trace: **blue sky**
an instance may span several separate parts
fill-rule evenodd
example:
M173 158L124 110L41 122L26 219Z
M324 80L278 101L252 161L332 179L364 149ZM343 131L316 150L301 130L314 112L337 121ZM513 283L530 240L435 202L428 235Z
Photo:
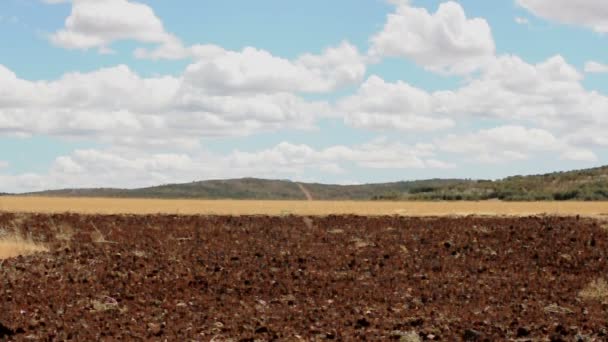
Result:
M251 176L337 183L362 183L439 177L491 178L606 165L608 140L604 133L608 127L608 57L604 48L608 31L608 5L605 1L585 0L575 6L565 0L435 1L373 0L285 2L277 0L269 1L55 0L8 0L0 2L0 40L10 43L0 47L0 191L16 192L67 187L134 187L195 180Z

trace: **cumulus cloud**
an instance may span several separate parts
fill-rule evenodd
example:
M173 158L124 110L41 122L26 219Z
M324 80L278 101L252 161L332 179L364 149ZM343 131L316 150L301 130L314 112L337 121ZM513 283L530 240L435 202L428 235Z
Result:
M389 84L377 76L373 75L364 82L355 94L339 101L337 107L339 112L343 113L345 122L354 127L378 130L427 131L441 130L454 126L453 120L445 116L438 116L434 115L435 106L432 94L401 81Z
M584 69L586 73L608 73L608 65L593 61L588 61L585 65Z
M179 85L179 78L169 76L142 78L125 65L120 65L85 73L74 72L65 74L56 81L40 81L34 82L21 79L13 72L0 64L0 79L4 90L0 95L0 108L13 107L39 107L50 106L89 108L97 108L107 110L119 110L129 108L138 111L148 112L155 111L155 108L163 108L170 102Z
M454 91L442 91L433 93L437 111L446 115L456 116L466 120L490 119L517 125L526 125L542 128L571 144L561 157L566 159L593 161L596 157L587 150L602 145L602 131L608 130L608 118L605 114L605 110L608 106L608 96L598 92L586 90L582 84L583 75L560 56L554 56L540 63L532 65L515 56L503 56L496 59L479 78L471 80L464 86ZM593 137L589 135L591 131L596 133Z
M298 92L321 93L330 92L345 86L359 82L365 75L366 67L363 56L360 55L356 47L345 41L338 46L328 48L319 55L305 54L293 61L274 56L269 52L250 47L246 48L239 52L225 50L219 47L214 49L206 48L205 57L188 66L184 74L185 82L207 91L222 94L229 93L282 92Z
M582 162L596 162L599 160L596 154L591 150L583 148L576 148L574 147L564 150L561 155L561 159L566 160Z
M537 16L543 18L561 23L581 26L589 28L599 33L608 33L608 2L601 0L579 0L575 1L567 0L517 0L517 3Z
M590 162L597 162L597 156L590 150L574 147L557 138L551 133L545 130L518 126L501 126L463 135L451 134L444 138L438 140L437 144L442 151L468 155L470 159L484 163L501 163L529 159L533 154L541 152L551 152L558 153L561 159Z
M604 109L608 104L608 97L594 91L587 91L582 84L583 75L570 65L560 56L554 56L543 62L533 65L527 63L517 56L503 56L496 59L479 78L468 81L466 85L454 91L441 91L434 94L438 111L445 114L472 116L476 118L491 118L514 122L526 122L549 129L568 130L588 126L608 124Z
M596 147L601 147L603 148L608 147L608 137L605 133L607 127L600 125L596 125L594 126L589 126L579 129L577 129L567 132L564 137L565 140L571 143L579 146Z
M281 143L268 149L250 152L236 150L227 155L219 155L205 152L189 153L145 153L135 150L114 149L100 150L92 149L75 151L69 155L58 157L46 174L40 174L0 175L0 188L4 191L19 192L68 187L136 187L213 178L223 178L253 176L275 178L303 178L312 170L326 174L339 174L344 172L346 165L353 163L361 168L378 169L448 168L451 164L435 159L434 146L424 144L409 146L379 138L366 144L351 146L338 145L320 149L316 149L304 144Z
M197 146L196 141L205 136L244 135L287 127L311 128L318 117L329 113L329 105L324 102L307 101L291 93L275 88L273 93L256 92L228 94L215 94L197 85L195 76L173 77L169 76L144 78L131 71L127 66L119 66L86 73L70 73L54 81L30 81L21 79L10 70L0 65L0 87L5 90L0 93L0 133L24 135L44 134L58 136L82 136L101 139L105 141L157 146L176 144L180 146Z
M141 47L137 48L134 52L135 57L142 59L166 59L173 60L189 58L202 58L207 56L215 50L217 46L197 44L188 47L175 35L166 30L162 21L150 6L140 2L125 0L43 0L48 4L71 3L71 12L65 21L64 27L50 35L50 40L54 45L69 49L85 50L95 48L102 54L114 53L111 47L114 42L125 41L135 41L146 44L153 44L156 46L149 49Z
M135 57L142 59L177 59L192 58L203 61L209 72L215 72L214 76L224 73L237 77L239 66L251 74L242 76L262 76L268 79L269 67L277 67L280 69L272 69L275 73L286 72L284 79L294 75L301 82L325 82L325 88L333 89L331 82L342 84L360 80L365 72L364 59L353 45L345 42L336 47L331 47L325 50L322 55L305 54L293 62L273 56L268 52L249 47L240 52L228 51L216 45L195 44L188 47L176 36L165 29L163 23L150 6L139 2L124 0L72 0L72 12L65 21L65 27L50 36L51 41L58 46L70 49L85 49L96 48L102 53L113 53L111 46L113 42L128 40L157 45L152 48L139 47L134 52ZM69 2L60 0L47 0L48 3ZM260 72L265 75L255 75L256 68L262 68Z
M98 48L100 52L111 52L110 46L114 41L133 40L145 43L154 43L164 45L180 44L178 38L166 31L161 20L156 15L150 6L141 3L125 0L73 0L71 13L65 21L65 27L51 35L50 39L56 45L70 49L83 49ZM54 3L63 2L54 0L46 2Z
M490 26L485 19L479 18L468 19L461 5L453 1L441 3L436 13L429 13L426 9L413 7L408 2L398 1L396 5L396 11L388 16L387 21L382 31L372 37L371 42L370 55L377 59L387 56L403 57L409 59L431 71L455 74L466 74L479 69L493 57L495 50L495 46Z
M360 167L374 169L390 169L435 168L446 168L452 165L435 160L434 146L426 144L420 144L409 146L394 142L381 138L362 145L350 146L338 145L319 150L314 149L306 145L296 145L285 142L278 145L271 149L253 153L237 152L229 158L233 164L243 168L255 169L259 165L273 165L273 169L293 169L294 172L302 168L311 167L315 168L336 163L354 163Z
M389 83L376 76L371 76L363 83L355 94L338 101L336 108L344 117L346 123L354 127L375 130L386 130L423 131L444 130L455 126L457 121L490 119L513 123L532 125L559 132L570 132L587 127L608 127L608 120L604 110L608 104L608 97L595 91L587 91L582 84L583 75L560 56L555 56L537 64L530 64L515 56L508 55L495 58L478 77L466 80L462 86L454 90L446 90L429 92L400 81Z
M154 146L171 145L194 148L197 139L203 136L245 135L288 127L307 129L313 128L317 118L331 115L331 106L325 101L306 101L298 93L328 93L358 82L364 77L366 69L364 58L352 44L345 42L316 54L307 53L293 60L277 57L266 51L248 47L239 52L226 50L218 46L208 45L197 50L200 59L187 66L180 76L141 77L124 64L87 73L70 72L56 80L34 82L22 79L9 69L0 64L0 85L4 91L0 92L0 132L21 135L48 134L53 135L99 137L105 141Z

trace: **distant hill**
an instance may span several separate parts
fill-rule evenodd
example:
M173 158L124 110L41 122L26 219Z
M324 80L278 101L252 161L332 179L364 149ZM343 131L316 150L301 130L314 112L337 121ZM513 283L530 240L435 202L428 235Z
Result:
M225 199L296 200L306 200L308 194L315 200L487 200L496 199L508 201L562 200L608 200L608 166L598 168L527 176L515 176L496 181L484 180L440 179L357 185L334 185L314 183L300 183L287 180L271 180L252 178L202 181L182 184L172 184L136 189L73 189L55 190L24 194L42 196L145 198Z
M113 197L136 198L174 198L197 199L253 199L276 200L302 200L307 199L306 194L300 186L311 195L314 200L346 200L395 199L413 189L429 187L441 187L451 185L461 184L463 180L430 180L358 185L332 185L313 183L300 183L287 180L271 180L252 178L244 178L242 179L218 180L203 181L180 184L172 184L131 190L102 188L96 189L69 189L45 191L25 194L27 195L81 197Z
M570 200L578 200L593 201L608 200L608 166L564 172L557 172L539 175L521 176L515 176L495 181L480 180L471 182L470 181L437 187L416 188L401 197L404 199L429 200L483 200L496 199L510 201L530 201L553 200L559 201Z

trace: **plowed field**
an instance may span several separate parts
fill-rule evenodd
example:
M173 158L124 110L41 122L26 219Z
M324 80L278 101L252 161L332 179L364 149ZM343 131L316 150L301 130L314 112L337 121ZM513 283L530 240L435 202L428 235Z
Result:
M51 214L0 214L0 230L15 230L44 243L51 252L0 261L0 340L123 340L214 341L381 340L501 341L506 340L603 341L608 339L608 285L601 279L608 274L608 233L599 221L585 218L534 217L514 218L427 218L332 216L311 218L292 216L192 216L160 215L150 216Z

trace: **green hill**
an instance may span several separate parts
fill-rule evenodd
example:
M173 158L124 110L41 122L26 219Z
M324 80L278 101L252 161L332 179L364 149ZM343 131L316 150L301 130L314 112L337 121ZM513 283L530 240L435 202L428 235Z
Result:
M608 200L608 166L598 168L527 176L515 176L495 181L485 180L438 179L357 185L336 185L313 183L299 183L287 180L271 180L252 178L201 181L182 184L172 184L136 189L73 189L55 190L31 193L25 195L84 197L156 198L219 199L302 200L307 199L307 193L315 200L487 200L496 199L508 201L567 200Z

